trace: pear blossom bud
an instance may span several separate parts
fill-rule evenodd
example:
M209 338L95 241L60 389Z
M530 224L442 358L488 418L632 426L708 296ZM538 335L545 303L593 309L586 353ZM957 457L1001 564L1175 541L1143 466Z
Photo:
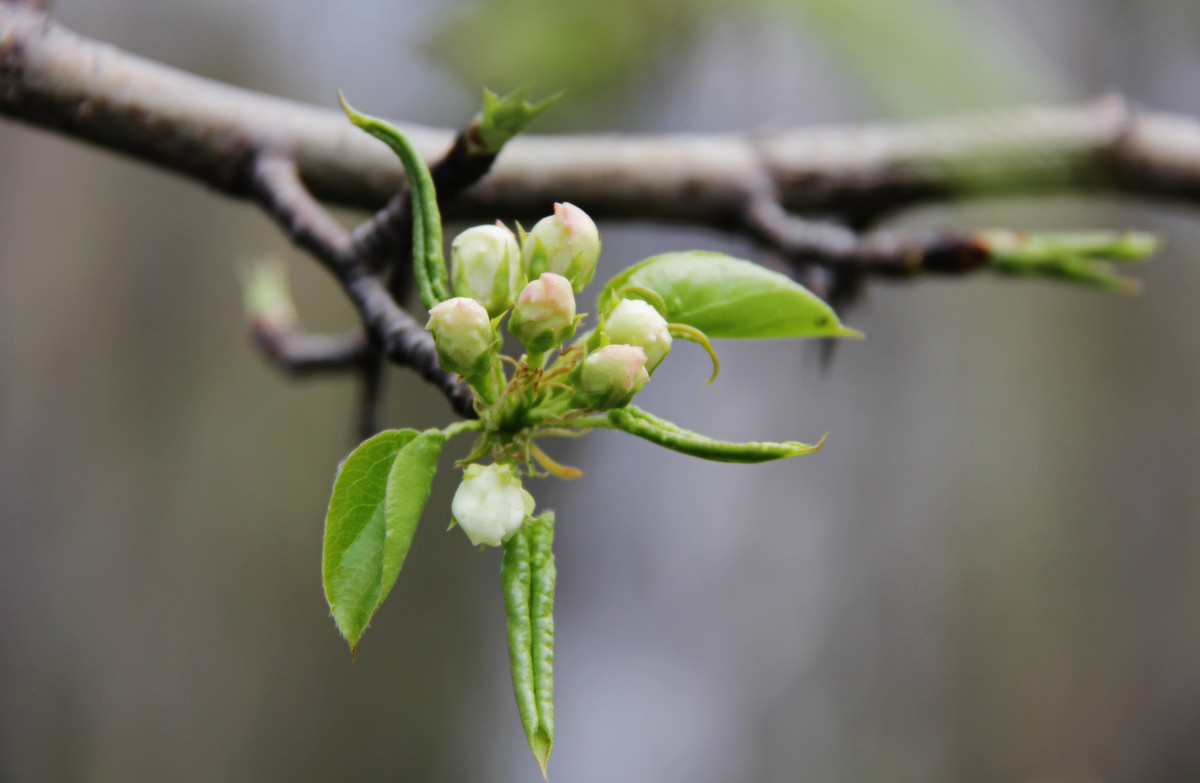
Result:
M490 364L495 338L487 310L472 298L454 297L435 305L429 312L430 317L426 327L432 334L442 368L470 379L486 372Z
M535 505L533 497L523 487L515 468L509 464L495 464L487 465L471 464L466 467L463 480L456 492L451 505L452 516L474 545L498 546L518 530L528 516L532 515Z
M642 347L620 344L613 344L601 348L587 356L581 365L576 385L576 402L594 410L607 410L626 406L637 391L641 389L650 378L646 370L646 355Z
M523 265L527 279L533 279L545 272L552 272L563 276L570 280L574 291L578 293L592 280L600 250L600 237L594 222L583 210L569 203L555 203L554 215L540 220L526 237L522 248Z
M570 282L561 275L547 272L525 286L517 300L508 324L509 331L518 338L530 353L543 353L561 344L575 334L575 301Z
M604 333L608 335L612 343L634 345L642 348L647 356L646 367L647 372L652 373L666 356L671 347L672 338L666 321L653 306L643 300L625 299L620 301L605 321Z
M451 274L454 291L458 296L473 298L485 307L491 317L495 318L511 307L523 281L521 254L515 235L503 225L483 225L467 229L454 239L451 249Z

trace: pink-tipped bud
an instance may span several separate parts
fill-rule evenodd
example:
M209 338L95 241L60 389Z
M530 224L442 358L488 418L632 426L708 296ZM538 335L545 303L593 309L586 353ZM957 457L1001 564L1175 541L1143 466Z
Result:
M620 301L605 321L604 330L612 343L627 344L641 347L647 356L646 369L652 374L669 352L673 340L666 321L653 306L642 300L626 299Z
M521 254L515 235L503 225L483 225L469 228L454 239L451 249L451 275L455 295L472 298L482 304L492 318L498 317L513 304L523 282Z
M622 344L613 344L601 348L587 356L582 363L576 383L576 401L580 406L596 410L607 410L625 406L650 378L646 370L646 354L641 347Z
M509 331L518 338L530 353L543 353L560 345L575 334L575 300L570 282L561 275L547 272L525 286L517 300L508 324Z
M456 373L469 379L480 376L489 369L496 340L487 310L478 302L471 298L455 297L435 305L429 312L430 317L426 327L432 333L441 366L449 372Z
M545 272L552 272L566 277L577 294L592 280L600 250L600 236L594 222L583 210L569 203L554 204L554 214L539 221L525 239L522 251L523 265L527 278L532 280Z

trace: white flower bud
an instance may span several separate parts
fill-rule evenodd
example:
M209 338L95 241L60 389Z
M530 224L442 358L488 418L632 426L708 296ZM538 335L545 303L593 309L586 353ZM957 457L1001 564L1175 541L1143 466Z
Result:
M523 264L527 279L533 279L545 272L552 272L563 276L570 280L574 291L578 293L592 280L600 250L600 236L594 223L584 211L569 203L555 203L554 215L540 220L526 237L522 250Z
M495 341L492 325L486 309L472 298L454 297L435 305L429 312L430 317L426 327L433 335L441 366L449 372L456 373L469 379L479 376L488 370Z
M607 410L626 406L637 391L641 389L650 378L645 368L646 355L643 349L637 346L618 344L603 347L587 356L582 363L576 385L576 401L585 407L595 410Z
M451 249L451 274L455 295L472 298L482 304L492 318L498 317L512 305L523 281L521 255L515 235L503 225L483 225L467 229L454 239Z
M506 464L478 465L473 464L466 466L463 479L451 503L452 516L474 545L498 546L518 530L527 517L531 516L534 510L534 501L530 493L523 489L520 478L512 465Z
M508 324L509 331L518 338L530 353L543 353L557 346L574 335L576 309L571 283L561 275L547 272L525 286L517 300Z
M635 299L625 299L620 301L605 321L604 330L612 343L634 345L642 348L646 355L646 370L652 374L671 349L672 338L666 321L653 306L644 301Z

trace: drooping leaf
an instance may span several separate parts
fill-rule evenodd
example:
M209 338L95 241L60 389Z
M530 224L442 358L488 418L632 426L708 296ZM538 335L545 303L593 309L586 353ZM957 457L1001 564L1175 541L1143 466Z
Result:
M711 338L861 337L861 333L843 326L834 312L826 303L796 282L751 262L714 252L686 251L655 256L625 270L610 281L599 295L600 310L606 314L616 305L617 291L647 289L658 295L668 309L664 316L668 322L691 326Z
M680 453L714 461L740 463L758 463L812 453L820 449L824 442L824 437L816 444L807 444L799 442L728 442L713 439L685 429L631 405L608 411L608 420L619 429Z
M349 105L339 91L341 107L354 125L387 144L398 156L404 168L410 186L413 215L413 254L414 275L424 305L427 310L450 296L447 271L444 259L440 213L431 173L424 161L406 137L393 125L382 119L361 113Z
M514 692L521 721L530 747L545 778L554 739L553 686L553 655L554 639L553 606L556 572L552 551L554 516L551 511L528 521L505 543L501 575L507 621L510 660Z
M409 429L384 431L362 443L341 463L326 516L323 558L323 581L326 598L337 626L353 651L372 617L395 582L411 542L416 523L428 497L438 455L445 436L435 429L422 433Z

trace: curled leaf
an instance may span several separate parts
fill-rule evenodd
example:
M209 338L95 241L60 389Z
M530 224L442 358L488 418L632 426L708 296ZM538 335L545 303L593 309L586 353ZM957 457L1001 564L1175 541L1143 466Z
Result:
M406 137L393 125L382 119L361 113L351 107L339 90L338 96L341 107L353 124L385 143L397 154L403 166L410 185L413 216L413 253L414 275L424 305L427 310L450 296L447 272L443 254L441 222L433 180L429 168Z
M690 341L699 344L709 354L713 367L712 374L705 385L710 384L718 377L720 363L718 357L707 336L699 330L685 324L669 324L668 328L672 336Z
M556 572L552 551L554 516L551 511L528 521L505 543L501 574L506 614L512 681L519 714L530 747L545 778L554 739L553 684L553 657L554 639L553 606Z
M608 411L607 417L616 428L680 453L713 461L739 463L757 463L792 457L815 452L824 445L825 437L813 445L797 442L729 442L716 440L682 428L670 422L654 416L632 405Z

